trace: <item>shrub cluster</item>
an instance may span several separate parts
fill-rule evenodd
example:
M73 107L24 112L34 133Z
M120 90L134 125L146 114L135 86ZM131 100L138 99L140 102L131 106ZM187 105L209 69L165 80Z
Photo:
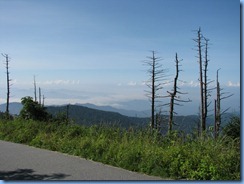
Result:
M192 138L189 136L182 136L176 132L164 137L155 132L145 129L136 130L132 129L126 130L114 126L96 125L89 127L63 123L48 123L29 120L15 120L13 121L4 121L0 122L0 139L20 143L26 144L37 147L66 153L101 162L130 170L157 176L164 178L180 179L201 180L240 180L240 145L238 141L227 137L222 137L216 140L207 137L204 140L199 138Z

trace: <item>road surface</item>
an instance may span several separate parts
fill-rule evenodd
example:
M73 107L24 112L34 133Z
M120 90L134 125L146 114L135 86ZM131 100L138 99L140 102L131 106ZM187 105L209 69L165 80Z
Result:
M73 156L68 155L52 151L46 150L41 149L19 144L3 141L0 140L0 180L162 180L161 178L149 176L133 172L92 161Z

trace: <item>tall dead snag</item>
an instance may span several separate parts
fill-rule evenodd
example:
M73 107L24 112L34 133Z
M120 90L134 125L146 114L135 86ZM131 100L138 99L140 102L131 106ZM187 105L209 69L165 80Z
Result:
M201 112L200 116L201 128L201 132L204 132L206 129L206 121L208 112L208 108L210 104L208 101L208 98L212 89L208 89L208 85L214 81L209 81L207 75L209 58L208 60L208 44L209 40L204 37L201 32L201 31L200 27L199 30L197 32L197 39L192 39L197 43L196 48L197 46L198 57L197 55L199 66L199 70L200 78L199 76L200 94L201 99L200 108L200 112ZM202 53L203 51L202 50L205 45L205 55L204 57ZM205 43L203 44L202 42L204 39ZM205 59L204 61L202 60Z
M208 107L210 106L211 102L210 100L209 102L209 98L211 95L212 90L216 88L210 88L208 87L210 83L211 83L215 80L208 80L207 71L208 73L208 63L210 60L208 58L208 51L209 39L208 39L204 37L203 38L205 42L205 49L204 66L204 110L205 120L207 119L208 115Z
M34 76L34 101L37 102L37 98L36 85L35 74Z
M9 109L10 93L10 89L11 83L10 85L11 80L9 76L10 72L9 74L9 58L8 54L2 54L3 57L5 57L5 65L6 69L7 81L7 95L6 110L6 114L8 118L9 114Z
M199 27L199 30L197 32L197 39L194 39L194 40L197 44L197 48L198 54L197 58L199 59L199 70L200 78L199 76L200 92L201 101L200 105L200 109L201 115L200 113L201 119L200 119L201 121L201 126L202 132L205 131L206 127L205 111L205 109L204 104L205 106L204 99L204 93L203 84L202 61L202 46L203 48L202 42L202 38L203 38L201 33L201 29Z
M42 105L44 108L44 103L45 97L43 94L42 98L43 96L42 101Z
M41 106L41 88L39 86L39 103Z
M172 92L167 91L167 93L168 93L170 97L170 101L169 106L170 106L169 115L168 130L169 134L172 130L173 122L173 115L178 113L174 112L174 105L180 105L179 103L175 103L175 101L180 102L190 102L190 99L186 100L182 100L178 99L181 97L177 96L177 93L182 94L186 94L179 91L179 87L177 85L179 74L179 72L182 70L179 70L179 62L178 57L176 52L175 60L176 66L175 64L176 68L176 74L174 79L174 83L173 90Z
M220 88L220 84L218 78L218 73L220 69L217 70L217 71L216 82L217 80L216 85L217 85L216 90L217 88L215 103L215 117L214 132L215 138L217 138L219 134L221 123L221 115L226 112L229 108L228 108L222 112L221 111L221 100L226 99L224 98L228 98L234 95L232 94L226 96L222 96L227 93L221 93L222 90L224 90Z
M218 69L217 72L216 80L217 82L217 99L215 99L215 119L214 132L215 138L217 138L219 133L219 130L221 122L220 106L220 85L218 79L218 71L221 69Z
M166 75L164 75L166 71L163 69L161 64L159 64L160 59L161 60L159 57L155 57L155 51L152 51L152 57L146 57L150 60L148 60L143 63L150 67L149 68L147 71L150 77L146 84L150 91L146 91L147 94L146 95L149 99L151 103L151 127L152 129L157 128L156 124L155 111L155 104L157 101L156 99L160 97L159 93L158 92L161 88L162 90L162 84L161 82L165 76Z
M205 43L205 53L204 68L204 82L203 84L204 88L203 86L204 94L203 92L204 98L203 96L204 106L204 117L205 121L206 121L208 110L208 105L209 107L208 102L208 82L207 78L208 64L209 60L208 59L208 42L209 40L204 37ZM206 125L205 126L206 128Z

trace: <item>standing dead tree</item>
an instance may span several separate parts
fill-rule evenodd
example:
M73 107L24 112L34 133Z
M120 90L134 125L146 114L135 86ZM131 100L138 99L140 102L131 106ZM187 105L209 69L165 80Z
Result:
M199 71L200 75L199 79L200 85L200 98L201 96L200 110L201 114L200 115L201 127L202 131L205 131L206 127L206 121L205 114L204 110L205 112L204 104L205 106L204 99L204 95L203 84L202 61L202 46L203 48L202 42L202 38L203 38L201 33L201 29L199 27L199 30L197 32L197 39L193 39L197 44L197 48L198 54L197 58L199 59Z
M201 130L202 134L206 129L206 121L208 113L208 108L211 103L211 102L208 101L208 96L209 98L210 94L213 89L209 89L208 87L211 82L214 82L208 80L207 72L208 70L208 61L209 63L208 54L208 44L209 40L202 35L200 27L199 30L197 32L197 39L192 39L197 43L196 48L197 46L198 57L197 55L199 66L199 70L200 78L199 76L200 94L201 99L200 108L200 114ZM203 48L205 48L205 54L203 57ZM202 42L204 39L205 43L203 44Z
M215 99L215 117L214 132L215 138L217 138L219 133L219 130L221 122L220 104L220 85L218 79L218 71L221 69L218 69L217 72L216 80L217 82L217 99Z
M34 77L34 101L37 102L37 96L36 87L36 83L35 74Z
M217 71L216 82L217 80L216 85L217 85L216 90L217 88L215 103L215 117L214 132L215 138L217 138L219 134L221 123L221 115L226 112L226 111L230 109L228 108L222 112L221 111L221 100L228 98L234 95L232 94L226 96L222 96L226 94L227 93L221 93L222 90L224 90L220 88L220 85L218 77L218 73L220 69L217 70Z
M152 56L148 57L147 56L148 60L143 63L148 66L149 66L149 69L147 71L150 77L146 84L150 91L146 91L146 95L149 99L151 103L151 128L154 129L158 129L157 124L155 116L155 114L156 108L155 110L157 100L156 99L160 97L159 92L163 87L162 80L164 79L166 71L165 69L162 69L162 65L158 62L162 59L160 58L155 56L155 51L152 51Z
M41 88L39 86L39 103L41 106Z
M38 101L37 100L37 93L36 78L34 74L34 83L33 81L34 87L34 101L38 103L42 106L44 107L44 102L45 98L44 95L41 94L41 89L39 86L38 90L39 88Z
M208 42L209 40L204 37L205 43L205 54L204 67L203 71L204 69L204 81L203 86L204 94L203 92L204 99L203 97L204 103L204 114L205 122L207 117L208 111L208 105L209 107L208 100L208 82L207 78L208 64L209 60L208 59Z
M10 89L11 83L10 85L11 80L9 76L10 75L9 70L9 60L10 62L8 54L2 54L2 55L5 59L6 74L7 76L7 95L6 110L6 114L8 118L9 116L9 110L10 94Z
M170 106L169 115L168 130L169 134L172 130L173 124L173 115L178 113L174 112L174 106L177 105L182 105L178 102L188 102L192 101L190 99L186 100L181 100L179 96L177 96L177 93L181 94L185 94L187 93L183 93L179 91L179 87L177 85L179 74L179 73L181 70L179 68L179 63L180 61L178 59L177 52L175 56L176 70L176 74L174 79L174 83L173 90L172 92L167 91L168 95L169 93L170 99L170 103L168 105ZM177 101L178 103L176 103Z
M42 95L43 99L42 97L42 105L44 108L44 103L45 97L46 96Z
M209 101L209 98L211 95L212 90L216 89L214 88L216 87L212 88L209 88L209 85L214 81L212 80L208 80L207 72L208 70L208 61L209 63L208 55L208 51L209 39L208 39L204 37L203 38L205 42L205 48L204 65L204 70L203 68L204 74L204 81L203 86L204 92L203 96L204 94L204 108L205 122L208 115L208 108L211 104L211 101Z

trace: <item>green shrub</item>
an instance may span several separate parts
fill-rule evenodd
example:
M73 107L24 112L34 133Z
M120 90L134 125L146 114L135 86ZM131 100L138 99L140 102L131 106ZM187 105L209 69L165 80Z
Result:
M27 144L38 147L53 150L94 160L131 170L162 177L177 179L206 180L240 180L240 140L227 136L221 137L215 140L210 137L204 139L187 137L181 132L173 132L166 136L162 136L156 131L151 131L150 129L138 130L133 129L125 130L115 126L111 126L97 125L89 127L75 125L58 122L41 122L30 120L15 120L13 121L0 121L0 139Z
M226 135L232 138L233 139L238 139L236 138L240 139L240 129L241 131L240 124L240 118L238 117L232 117L228 124L224 127L223 131L224 135Z

